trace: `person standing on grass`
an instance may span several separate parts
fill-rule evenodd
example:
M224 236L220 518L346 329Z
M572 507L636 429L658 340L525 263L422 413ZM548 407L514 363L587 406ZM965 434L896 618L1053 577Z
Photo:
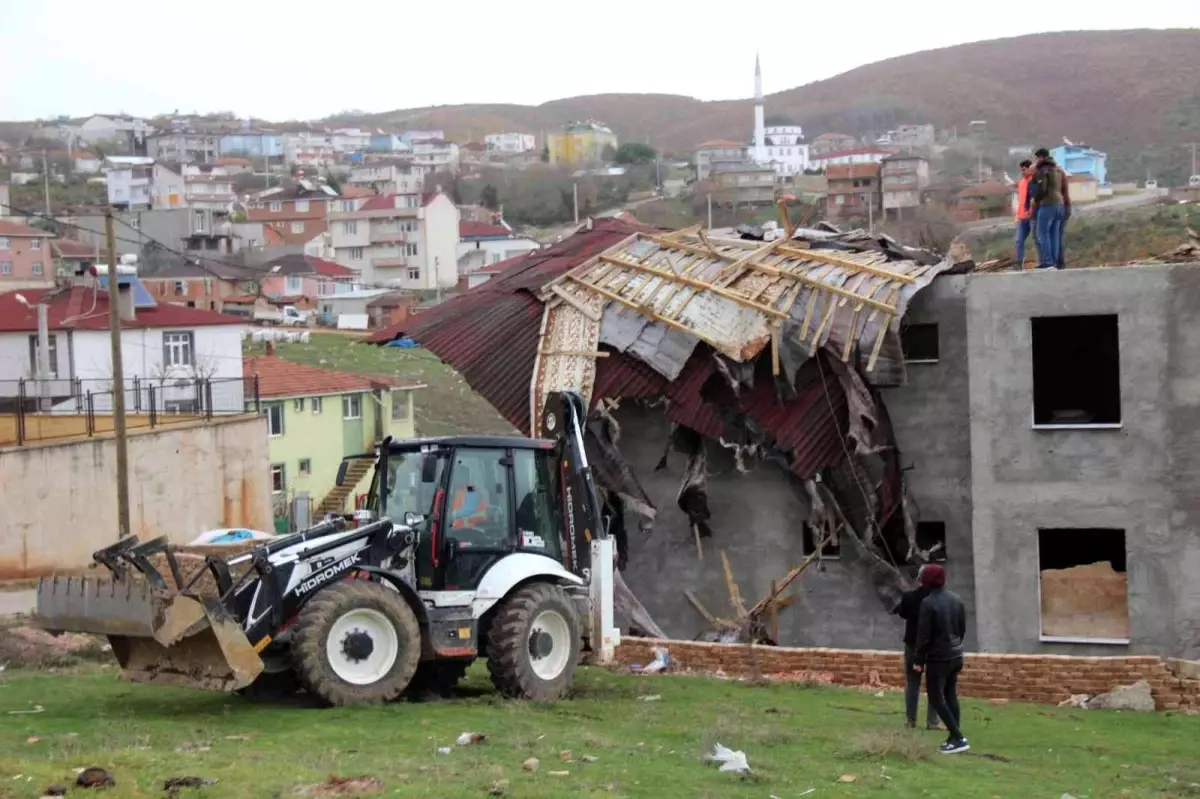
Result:
M1030 189L1033 173L1033 164L1031 160L1025 159L1020 164L1021 179L1018 185L1018 201L1016 215L1016 260L1024 268L1026 243L1033 231L1033 212L1031 206L1032 193Z
M940 565L929 564L920 571L919 582L931 591L922 601L919 612L914 669L925 672L928 699L949 732L947 740L940 748L941 753L951 754L969 751L968 741L960 729L960 709L957 696L957 679L963 667L963 641L966 630L965 606L957 595L945 589L945 571Z
M905 706L908 728L915 728L921 691L922 673L914 668L914 663L919 615L922 602L931 590L920 584L914 589L904 592L893 613L905 620L904 644ZM927 701L926 725L927 729L939 729L937 713L932 704ZM922 566L917 574L918 584L922 573L928 566Z

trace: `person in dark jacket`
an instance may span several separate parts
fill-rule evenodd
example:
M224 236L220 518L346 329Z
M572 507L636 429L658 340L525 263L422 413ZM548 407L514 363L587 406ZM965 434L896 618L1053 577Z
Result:
M913 668L919 613L922 602L931 590L921 584L915 589L904 592L893 613L905 620L904 644L905 704L907 723L910 728L916 728L923 673ZM928 729L938 729L938 717L932 703L927 703L926 725ZM927 566L922 566L916 575L919 582L921 573Z
M957 680L963 666L963 641L966 630L966 612L962 600L955 594L945 589L945 573L943 568L935 564L929 564L920 572L920 583L931 591L921 603L918 620L914 669L925 672L928 699L949 732L947 740L940 748L941 753L950 754L968 751L969 745L960 728L960 710L957 695Z
M1035 152L1036 159L1031 187L1039 262L1038 269L1058 269L1058 253L1062 240L1062 228L1064 216L1063 174L1045 147Z

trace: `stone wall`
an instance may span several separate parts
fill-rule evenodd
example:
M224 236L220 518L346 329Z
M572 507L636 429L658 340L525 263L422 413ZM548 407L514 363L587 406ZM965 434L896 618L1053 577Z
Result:
M1075 694L1098 694L1145 679L1151 686L1158 710L1184 710L1200 712L1200 679L1179 678L1158 656L1099 657L987 654L969 653L959 683L961 696L1057 704ZM652 647L665 646L669 651L674 665L681 670L702 673L723 672L728 676L799 674L832 680L834 684L902 687L902 652L816 648L753 647L738 645L631 638L624 638L616 653L619 665L644 664L653 660Z

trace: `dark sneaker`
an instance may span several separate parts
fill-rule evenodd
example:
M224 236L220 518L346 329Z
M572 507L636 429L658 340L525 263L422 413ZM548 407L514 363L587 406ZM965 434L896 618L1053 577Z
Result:
M967 739L965 737L954 741L948 741L941 745L939 751L943 754L954 754L968 751L970 747Z

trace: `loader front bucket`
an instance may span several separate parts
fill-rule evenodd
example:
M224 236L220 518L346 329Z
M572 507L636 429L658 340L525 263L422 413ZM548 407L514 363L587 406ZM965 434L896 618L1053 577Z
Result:
M263 662L236 621L218 600L152 588L139 578L101 580L90 578L54 578L39 580L35 621L49 631L87 633L106 636L127 680L229 691L249 686L262 671Z

